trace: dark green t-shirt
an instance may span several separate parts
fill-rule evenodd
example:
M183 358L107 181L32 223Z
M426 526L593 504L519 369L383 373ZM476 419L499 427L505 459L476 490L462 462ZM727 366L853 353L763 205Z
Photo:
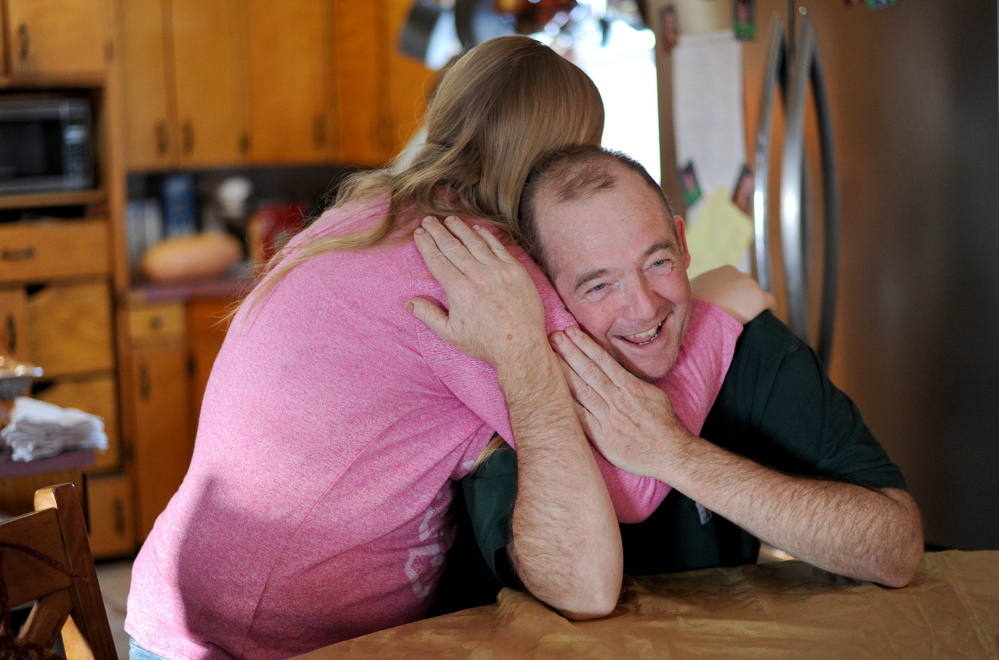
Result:
M766 312L747 324L737 343L733 361L700 435L721 447L785 473L844 481L873 489L906 488L904 477L865 425L855 404L831 383L817 355L772 314ZM455 509L459 532L440 591L440 603L454 599L451 589L475 586L479 599L489 603L501 584L519 587L519 581L507 562L506 548L511 538L510 516L516 493L517 467L515 450L504 444L478 471L460 483L466 510ZM756 562L759 544L753 536L716 514L709 514L675 489L645 522L621 525L625 574L641 575ZM482 552L476 557L475 546Z

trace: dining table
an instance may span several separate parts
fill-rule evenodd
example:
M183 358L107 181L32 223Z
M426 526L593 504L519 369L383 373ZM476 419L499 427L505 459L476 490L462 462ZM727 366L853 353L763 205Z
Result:
M480 660L586 658L837 658L885 660L889 658L999 658L999 551L946 551L925 553L915 579L906 587L894 589L833 574L797 560L626 578L618 605L608 617L577 622L565 618L526 592L503 588L495 603L403 625L337 643L298 657L304 660L323 660L337 658L473 659Z

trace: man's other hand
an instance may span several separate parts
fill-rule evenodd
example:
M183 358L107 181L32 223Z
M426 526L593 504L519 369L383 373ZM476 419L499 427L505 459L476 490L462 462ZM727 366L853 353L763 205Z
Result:
M591 442L604 457L617 467L637 475L655 477L655 465L672 452L680 451L684 442L693 437L675 415L669 398L661 389L632 375L585 333L577 328L568 328L565 333L554 333L551 338L552 345L562 360L563 373L576 403L576 409L584 431Z
M474 230L457 217L450 216L442 223L434 217L426 217L415 231L414 240L430 271L442 286L450 309L445 311L429 300L417 297L407 301L406 308L447 342L455 346L471 357L487 362L497 369L520 356L528 345L544 343L544 313L539 293L526 270L487 229L476 225Z

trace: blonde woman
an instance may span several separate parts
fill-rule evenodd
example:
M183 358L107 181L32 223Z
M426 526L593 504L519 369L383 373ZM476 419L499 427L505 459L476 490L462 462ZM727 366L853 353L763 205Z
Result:
M482 44L459 61L443 78L426 113L427 141L407 167L359 174L345 185L335 206L289 244L235 315L205 393L193 460L183 484L157 522L134 565L126 628L133 639L133 658L282 658L421 617L427 612L453 533L447 517L452 482L465 476L494 433L525 443L531 431L509 416L496 371L447 344L404 308L417 296L444 303L443 294L412 241L424 216L476 218L499 236L511 232L524 180L539 155L572 144L598 144L604 115L598 91L584 73L543 45L523 37L506 37ZM614 484L623 515L646 516L664 496L663 484L624 473L603 461L600 468ZM551 287L522 251L510 246L538 287L549 333L574 323ZM565 400L552 404L558 417Z

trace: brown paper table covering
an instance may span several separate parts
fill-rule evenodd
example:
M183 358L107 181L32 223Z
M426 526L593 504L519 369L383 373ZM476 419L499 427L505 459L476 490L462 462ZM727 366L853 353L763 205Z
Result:
M495 605L475 608L374 633L298 656L310 660L333 658L407 658L498 660L528 658L851 658L999 658L999 551L959 552L927 553L912 585L896 590L841 577L796 561L626 579L620 602L612 614L600 620L575 622L566 619L527 594L504 588Z

